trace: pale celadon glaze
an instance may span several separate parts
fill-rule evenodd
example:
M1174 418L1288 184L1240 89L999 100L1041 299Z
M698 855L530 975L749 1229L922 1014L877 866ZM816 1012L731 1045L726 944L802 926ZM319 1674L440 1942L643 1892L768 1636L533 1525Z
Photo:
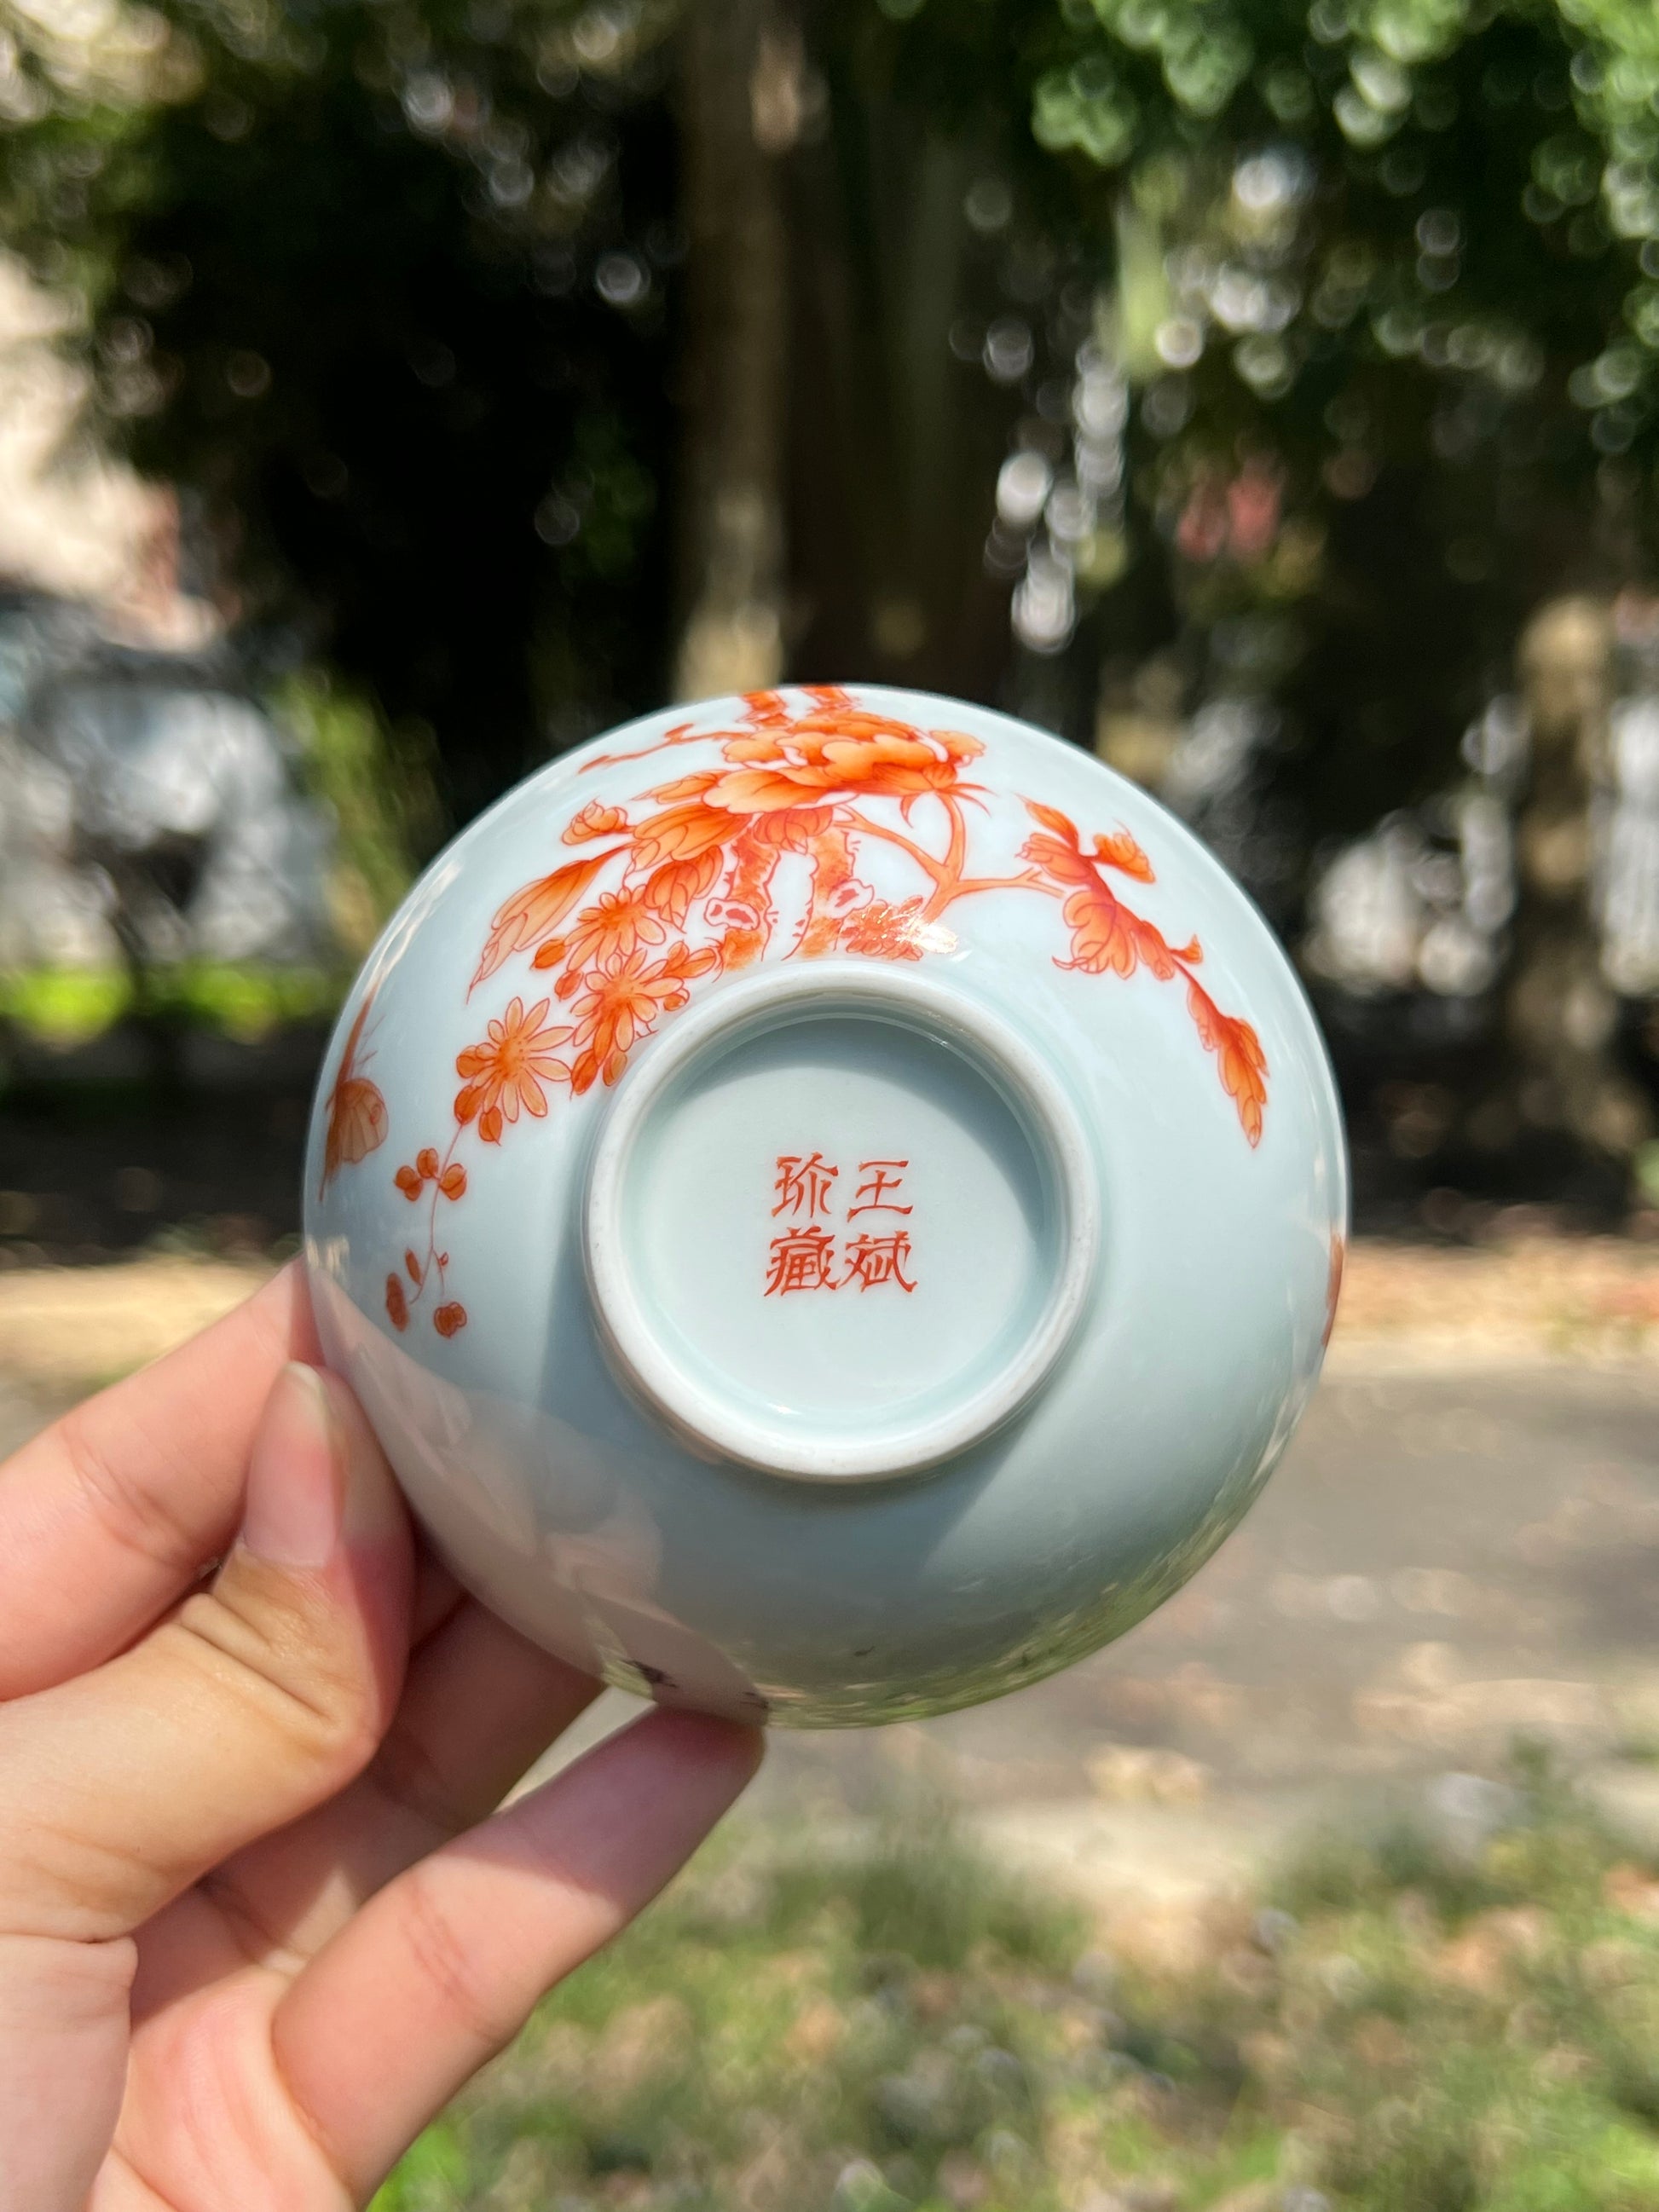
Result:
M1346 1234L1346 1168L1334 1087L1313 1017L1283 951L1213 857L1145 793L1073 748L988 710L913 693L858 687L717 702L653 716L566 757L507 795L433 864L365 963L329 1051L307 1156L307 1260L327 1356L356 1387L417 1513L461 1579L521 1631L582 1666L659 1700L797 1726L864 1724L951 1709L1030 1684L1122 1632L1181 1584L1237 1522L1285 1447L1318 1375Z

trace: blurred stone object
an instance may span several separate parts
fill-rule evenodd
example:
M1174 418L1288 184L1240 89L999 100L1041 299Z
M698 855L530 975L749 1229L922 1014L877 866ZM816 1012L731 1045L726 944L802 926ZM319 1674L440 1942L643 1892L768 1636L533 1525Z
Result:
M1525 726L1517 700L1500 696L1463 737L1462 753L1474 773L1469 780L1418 809L1392 812L1372 833L1344 848L1316 880L1310 900L1310 924L1303 956L1314 973L1360 996L1422 988L1447 999L1475 997L1491 989L1502 966L1504 930L1515 904L1513 847L1509 806L1516 771L1525 757Z
M1411 988L1416 979L1416 957L1424 927L1424 902L1416 878L1428 848L1419 825L1407 816L1392 815L1370 836L1346 848L1316 882L1311 897L1312 926L1304 953L1313 969L1362 992Z
M330 835L322 812L298 790L289 742L216 659L137 649L114 641L89 609L19 594L0 608L0 967L126 967L140 978L159 963L185 960L307 963L326 958L331 940L325 892Z
M205 596L183 588L179 497L112 459L79 424L88 380L56 349L71 310L0 256L0 574L10 586L0 591L0 968L139 968L178 959L313 961L324 950L322 872L327 833L321 816L297 794L283 736L239 690L219 640L220 613Z
M324 815L299 793L289 740L243 692L217 605L191 582L179 495L114 460L82 423L88 378L57 349L73 311L0 255L0 969L128 969L141 1014L154 969L183 960L312 964L331 955L324 887L331 833Z
M1659 991L1659 696L1647 695L1616 702L1609 716L1611 791L1599 861L1596 909L1601 931L1603 971L1613 989L1625 996L1647 997Z
M1530 728L1529 769L1516 825L1517 901L1504 1012L1505 1033L1514 1060L1515 1084L1483 1109L1497 1143L1512 1139L1511 1115L1525 1127L1562 1133L1609 1158L1628 1158L1650 1133L1650 1109L1612 1057L1619 1006L1604 970L1595 900L1595 817L1598 795L1609 783L1614 637L1610 610L1602 602L1577 596L1553 601L1539 611L1523 635L1519 656Z
M1613 605L1620 693L1610 711L1607 788L1597 820L1595 903L1601 934L1603 973L1614 991L1630 998L1659 994L1659 597L1626 589Z
M781 675L783 408L787 357L787 246L779 164L799 135L804 62L799 41L764 0L727 0L727 5L690 9L683 27L685 189L689 236L684 513L681 590L687 613L674 665L675 696L690 699L769 688Z
M1358 995L1423 988L1445 997L1477 997L1496 989L1506 1056L1501 1075L1470 1114L1469 1133L1485 1149L1503 1149L1529 1133L1556 1134L1607 1158L1627 1160L1649 1133L1650 1109L1613 1056L1620 1000L1659 990L1659 685L1615 700L1614 619L1605 603L1578 596L1550 602L1533 619L1520 644L1521 696L1495 699L1462 740L1469 780L1419 807L1390 815L1373 833L1339 853L1314 885L1304 957L1313 972Z

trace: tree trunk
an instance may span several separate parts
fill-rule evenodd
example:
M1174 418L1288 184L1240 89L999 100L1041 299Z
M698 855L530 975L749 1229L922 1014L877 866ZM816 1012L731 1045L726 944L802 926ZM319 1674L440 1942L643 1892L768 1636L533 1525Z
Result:
M683 100L689 250L681 568L683 625L673 676L681 699L769 687L783 670L783 452L787 321L787 264L781 160L799 135L801 61L799 39L778 16L772 0L691 0L684 28Z
M1528 781L1516 821L1517 902L1504 1022L1515 1079L1510 1105L1514 1133L1560 1135L1604 1159L1627 1161L1650 1130L1648 1106L1613 1056L1619 1006L1601 970L1599 933L1592 909L1592 805L1604 780L1613 684L1613 632L1608 610L1595 600L1578 598L1553 601L1539 611L1522 638L1520 659L1532 737Z

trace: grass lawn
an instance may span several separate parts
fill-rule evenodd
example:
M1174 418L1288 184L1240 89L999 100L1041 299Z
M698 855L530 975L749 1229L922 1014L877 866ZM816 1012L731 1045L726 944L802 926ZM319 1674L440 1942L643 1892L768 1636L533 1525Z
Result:
M886 1844L854 1859L750 1836L717 1844L641 1925L548 2002L516 2045L416 2148L378 2199L374 2212L582 2212L610 2206L742 2212L1153 2212L1224 2206L1228 2212L1650 2212L1659 2204L1659 1879L1537 1771L1501 1827L1437 1845L1418 1837L1317 1850L1267 1899L1215 1912L1182 1965L1104 1953L1079 1916L976 1861L933 1811L915 1812Z

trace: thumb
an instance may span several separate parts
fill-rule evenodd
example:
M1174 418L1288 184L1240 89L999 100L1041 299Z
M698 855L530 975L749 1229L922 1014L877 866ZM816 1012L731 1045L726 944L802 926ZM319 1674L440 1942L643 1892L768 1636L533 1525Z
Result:
M222 1858L336 1794L370 1759L392 1716L406 1655L411 1565L408 1522L385 1462L351 1394L335 1377L293 1364L275 1382L252 1449L241 1534L214 1581L134 1648L88 1674L0 1709L0 1930L93 1940L131 1931Z

